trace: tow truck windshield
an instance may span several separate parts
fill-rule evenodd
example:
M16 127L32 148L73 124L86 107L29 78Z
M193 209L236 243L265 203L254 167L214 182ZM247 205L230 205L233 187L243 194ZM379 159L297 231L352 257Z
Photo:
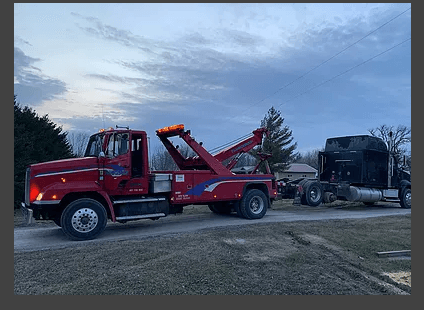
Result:
M87 157L98 157L100 152L102 151L102 148L104 140L105 135L102 133L98 134L96 134L91 136L87 145L87 147L84 156Z

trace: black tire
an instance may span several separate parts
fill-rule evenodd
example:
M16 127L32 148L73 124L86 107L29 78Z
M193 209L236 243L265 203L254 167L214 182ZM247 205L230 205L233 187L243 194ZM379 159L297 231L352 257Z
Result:
M107 223L107 214L105 209L101 203L96 200L88 198L81 198L70 203L63 212L61 218L61 226L64 233L72 240L86 240L93 239L103 232Z
M321 184L317 181L309 181L311 182L307 182L304 190L304 194L307 206L308 205L314 207L318 206L322 202L323 196L323 188Z
M409 209L411 208L411 189L409 188L403 188L401 192L400 201L400 205L402 208Z
M244 218L249 219L259 219L263 217L266 213L268 206L268 199L264 193L260 190L256 189L249 189L245 194L241 200L240 205L240 210Z
M231 207L226 203L222 202L218 202L218 203L208 205L209 209L213 212L219 214L230 214L231 212Z

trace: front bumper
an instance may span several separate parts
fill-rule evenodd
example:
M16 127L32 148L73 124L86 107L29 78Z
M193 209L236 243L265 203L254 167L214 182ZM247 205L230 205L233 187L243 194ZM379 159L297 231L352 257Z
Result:
M22 202L21 205L21 210L23 217L23 224L26 225L34 224L35 223L35 219L33 216L33 210L28 208L27 208L26 204Z

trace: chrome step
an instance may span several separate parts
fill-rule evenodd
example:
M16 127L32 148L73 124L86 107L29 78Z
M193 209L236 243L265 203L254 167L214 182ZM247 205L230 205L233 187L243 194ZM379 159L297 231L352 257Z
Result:
M152 214L146 214L140 215L126 216L116 217L117 222L118 221L123 220L129 220L142 219L149 218L162 217L166 216L165 213L156 213Z
M115 204L132 203L149 202L153 202L164 201L167 199L164 197L152 197L148 198L131 199L117 200L116 200L111 203Z
M392 202L397 203L401 201L397 198L391 197L383 197L382 201L388 202Z

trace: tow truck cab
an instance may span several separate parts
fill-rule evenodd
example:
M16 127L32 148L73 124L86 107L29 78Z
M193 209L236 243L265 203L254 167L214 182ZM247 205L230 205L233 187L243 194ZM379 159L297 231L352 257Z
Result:
M26 177L26 191L25 204L33 210L35 219L53 219L59 223L58 217L62 209L57 205L65 205L68 200L74 199L77 194L86 197L96 196L103 200L108 200L105 194L112 195L147 194L149 186L148 171L147 136L144 131L118 130L102 131L91 136L87 146L84 158L75 158L35 164L27 168Z

